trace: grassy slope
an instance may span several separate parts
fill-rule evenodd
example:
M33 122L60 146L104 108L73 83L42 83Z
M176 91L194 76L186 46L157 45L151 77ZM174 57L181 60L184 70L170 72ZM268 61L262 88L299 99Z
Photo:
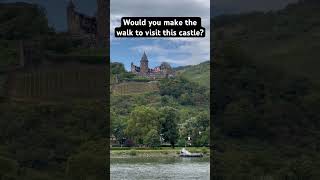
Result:
M180 75L193 82L196 82L203 86L210 88L210 63L211 62L207 61L200 64L192 66L188 66L185 68L179 68L181 69L177 72L181 74Z

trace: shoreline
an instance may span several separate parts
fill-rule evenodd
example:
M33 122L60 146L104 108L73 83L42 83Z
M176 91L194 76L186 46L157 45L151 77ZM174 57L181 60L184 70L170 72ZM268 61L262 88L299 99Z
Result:
M161 148L157 149L149 148L118 148L112 149L111 147L110 155L111 159L113 156L114 158L119 157L132 157L136 156L141 157L178 157L181 149L183 148L181 147L177 147L173 149L171 148ZM201 153L205 156L203 157L209 157L210 155L210 149L207 147L190 147L186 149L192 153Z

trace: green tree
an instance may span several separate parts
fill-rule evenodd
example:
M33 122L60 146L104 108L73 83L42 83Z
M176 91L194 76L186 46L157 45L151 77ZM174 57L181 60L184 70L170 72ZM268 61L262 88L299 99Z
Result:
M131 138L137 143L137 142L143 144L144 142L143 143L144 138L150 130L155 129L159 129L159 114L157 110L155 108L146 106L136 106L129 116L128 125L125 131L127 135Z
M125 116L120 116L117 114L112 110L111 111L111 132L116 138L119 142L120 143L122 143L122 139L125 138L125 130L127 126L127 120Z
M4 4L0 4L0 39L23 39L30 38L44 34L47 34L50 30L48 26L48 22L45 11L42 7L34 4L30 4L22 6L12 6Z
M151 129L146 135L144 138L144 143L148 145L149 146L153 147L157 147L160 146L160 136L157 130L153 129Z
M173 148L174 148L178 138L178 135L177 122L181 121L178 119L180 118L178 113L176 109L167 106L162 108L161 109L160 121L161 123L160 131L165 141L170 143Z
M209 117L209 113L205 111L199 111L198 114L191 117L181 124L181 126L179 130L180 134L180 139L185 139L188 137L190 137L192 141L192 145L197 146L203 146L208 144L209 142L209 130L210 132L209 122L210 118Z

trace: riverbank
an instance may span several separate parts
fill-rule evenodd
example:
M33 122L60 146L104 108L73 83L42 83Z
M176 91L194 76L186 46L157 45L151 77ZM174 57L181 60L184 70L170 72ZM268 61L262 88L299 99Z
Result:
M180 150L184 147L175 147L174 149L169 147L163 147L159 148L111 148L111 154L110 152L111 157L133 156L145 156L149 157L158 156L177 156L180 152ZM210 155L210 149L207 147L187 147L187 150L191 152L192 153L203 153L205 157Z

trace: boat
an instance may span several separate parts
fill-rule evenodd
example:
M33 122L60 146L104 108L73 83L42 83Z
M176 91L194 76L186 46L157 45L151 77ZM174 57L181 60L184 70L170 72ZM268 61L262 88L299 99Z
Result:
M191 153L184 148L182 148L181 152L180 150L180 155L178 156L183 157L203 157L203 154L201 153Z

